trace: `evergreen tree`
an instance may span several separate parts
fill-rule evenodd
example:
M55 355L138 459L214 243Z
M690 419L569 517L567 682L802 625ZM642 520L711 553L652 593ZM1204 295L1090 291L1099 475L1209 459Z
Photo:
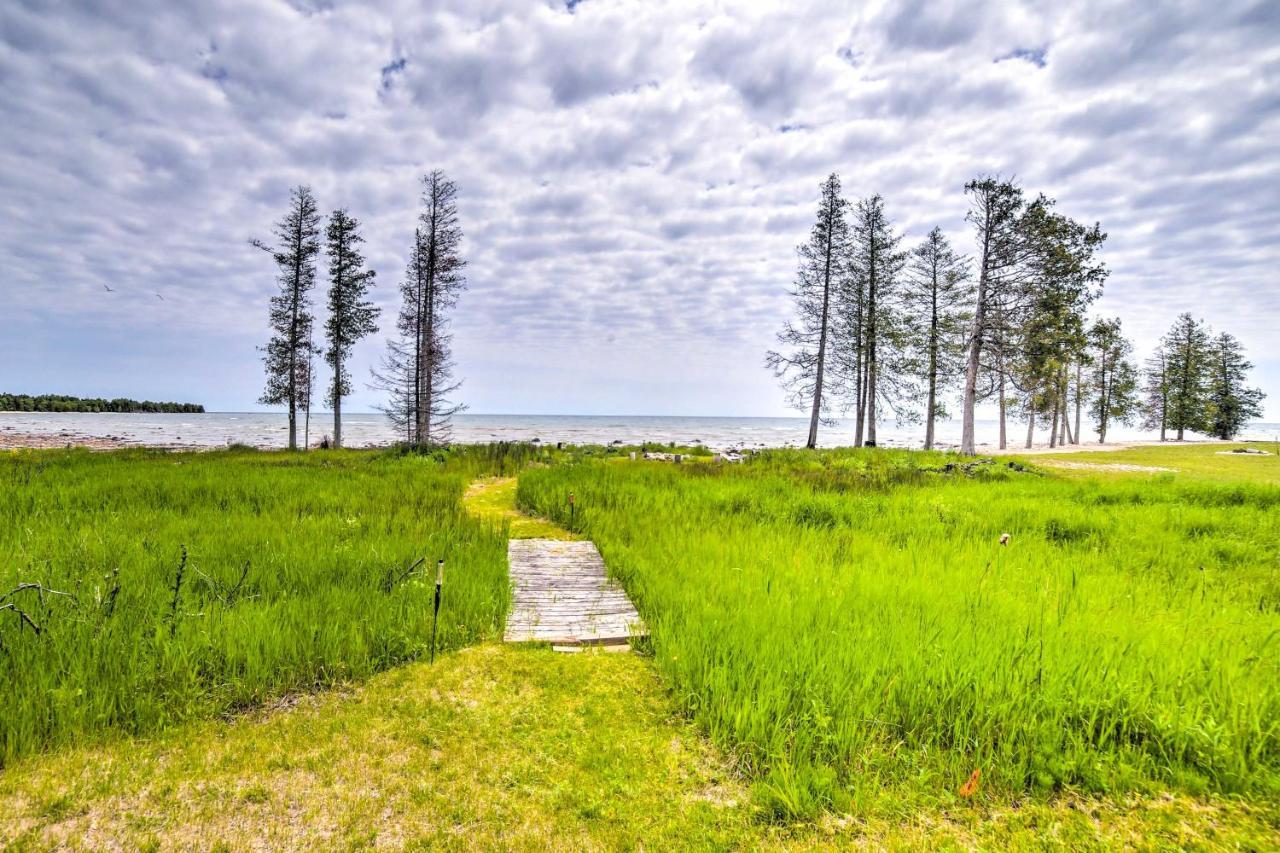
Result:
M1166 417L1167 427L1177 430L1176 440L1182 441L1187 430L1202 432L1207 431L1206 415L1208 410L1209 333L1203 324L1188 313L1182 313L1162 341L1162 349L1166 356L1166 379L1169 391Z
M859 201L854 211L850 235L848 277L851 287L842 289L842 303L853 307L860 321L860 357L851 365L846 358L841 360L846 387L853 391L857 422L855 443L875 446L880 402L893 410L900 420L914 416L907 404L915 398L909 349L910 331L901 308L900 291L904 255L898 249L900 241L886 215L882 197L877 194ZM851 349L846 340L837 353L849 353ZM852 382L848 381L851 367L859 369Z
M977 246L975 257L977 279L973 315L965 343L965 358L962 397L962 427L961 452L972 455L975 451L974 419L977 402L999 388L998 382L982 388L983 373L991 373L992 363L1001 364L1007 349L1007 336L1002 333L1015 318L1027 274L1028 246L1022 225L1024 206L1022 191L1014 182L987 176L966 183L965 190L970 199L970 209L966 217L974 229Z
M1148 430L1159 429L1161 442L1165 441L1167 436L1170 388L1168 378L1168 360L1164 349L1160 346L1147 361L1143 372L1142 399L1140 405L1142 416L1141 426Z
M375 277L375 271L365 268L365 259L359 250L359 245L364 242L359 232L360 222L342 209L338 209L331 214L326 233L330 283L328 294L329 317L325 325L326 343L325 358L334 373L326 400L332 408L334 419L334 447L342 447L341 399L352 392L346 362L355 343L360 339L377 331L376 321L379 311L367 298Z
M1113 422L1131 424L1138 409L1137 390L1137 372L1132 362L1132 344L1122 335L1120 321L1117 317L1111 320L1098 320L1089 330L1090 359L1092 364L1092 392L1090 413L1095 422L1100 445L1105 443L1108 430Z
M1262 417L1261 403L1265 396L1261 390L1247 387L1244 383L1252 364L1245 359L1242 346L1234 336L1223 332L1212 340L1208 348L1207 410L1205 420L1207 431L1219 439L1228 440L1236 436L1250 419Z
M397 323L398 340L390 340L381 370L375 372L375 379L390 395L385 410L397 426L404 430L409 445L427 447L448 443L451 417L465 408L447 399L462 383L454 380L450 336L447 331L448 315L466 285L462 272L465 264L460 255L461 232L456 207L457 186L438 169L423 177L423 207L401 290L402 304Z
M808 241L797 248L799 262L792 296L797 317L795 322L788 321L777 337L782 346L789 348L787 352L770 351L766 357L766 364L782 382L791 406L811 412L806 448L816 448L819 424L829 410L829 394L826 387L829 352L837 285L847 273L850 230L846 218L847 202L840 196L840 180L833 172L822 185L817 218Z
M297 414L304 400L304 383L309 381L309 362L313 319L310 294L315 282L316 258L320 250L318 239L320 218L315 200L309 187L301 184L291 192L289 212L275 225L274 234L277 244L274 248L256 240L251 244L271 254L278 268L277 283L280 291L271 298L269 320L272 336L263 351L267 377L266 387L259 401L265 404L286 404L288 408L289 434L288 445L290 450L297 449Z
M965 331L971 319L971 302L974 291L968 276L968 260L954 251L940 228L935 227L908 256L903 293L905 315L916 320L912 343L916 350L916 361L923 369L923 383L926 389L925 432L925 449L933 449L936 419L947 415L938 395L957 382L961 374Z
M1096 224L1090 228L1054 211L1055 202L1042 196L1027 208L1021 223L1027 251L1027 279L1022 313L1019 356L1021 384L1028 394L1028 408L1032 418L1038 412L1051 416L1050 445L1079 441L1080 413L1083 403L1082 374L1087 355L1085 316L1088 306L1099 295L1108 271L1095 255L1107 237ZM1068 406L1071 400L1073 373L1078 422L1073 436L1068 419ZM1028 444L1032 441L1034 419L1029 423Z

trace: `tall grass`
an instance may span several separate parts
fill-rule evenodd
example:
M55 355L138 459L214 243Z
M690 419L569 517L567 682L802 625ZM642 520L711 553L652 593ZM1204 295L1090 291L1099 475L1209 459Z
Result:
M1280 784L1280 487L1259 485L1185 485L1168 478L1133 482L1070 482L995 463L966 467L938 455L840 451L825 453L771 453L746 466L587 463L530 471L519 482L520 505L569 525L565 493L577 494L576 528L596 541L651 628L656 661L683 707L721 744L736 750L756 777L762 800L781 815L809 814L824 807L884 806L884 789L909 808L912 796L947 799L973 769L982 769L983 791L1140 790L1171 786L1189 792L1277 792Z
M464 514L459 499L473 472L503 469L520 451L484 449L423 456L345 451L299 454L232 451L199 454L38 452L0 454L0 597L21 583L36 583L71 595L45 595L31 588L12 597L41 628L38 635L13 611L0 612L0 765L26 752L74 741L110 728L145 733L187 718L248 706L280 693L353 679L424 654L429 639L435 560L446 558L447 572L438 643L444 650L498 634L508 601L504 533Z

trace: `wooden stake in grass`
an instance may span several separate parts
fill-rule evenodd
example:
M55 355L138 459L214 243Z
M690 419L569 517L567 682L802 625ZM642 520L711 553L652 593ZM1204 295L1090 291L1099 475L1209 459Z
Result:
M568 500L570 511L571 528L575 518L575 500L574 495L571 491L568 496Z
M436 638L438 615L440 608L444 566L444 559L439 559L437 565L437 575L435 588L433 618L432 633L430 656L430 662L433 664L436 647Z

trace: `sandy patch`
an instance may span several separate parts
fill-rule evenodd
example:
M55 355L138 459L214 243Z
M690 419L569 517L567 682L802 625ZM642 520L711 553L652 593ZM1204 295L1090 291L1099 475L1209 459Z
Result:
M1175 473L1177 469L1155 466L1149 466L1120 463L1088 463L1054 460L1038 463L1045 467L1089 471L1102 471L1148 473Z
M1062 445L1051 448L1046 444L1036 444L1027 449L1020 444L1010 446L1003 450L987 446L977 446L977 452L981 455L1052 455L1088 452L1106 452L1127 450L1144 447L1178 447L1192 445L1221 444L1216 440L1185 440L1180 442L1174 441L1143 440L1102 444L1088 443Z

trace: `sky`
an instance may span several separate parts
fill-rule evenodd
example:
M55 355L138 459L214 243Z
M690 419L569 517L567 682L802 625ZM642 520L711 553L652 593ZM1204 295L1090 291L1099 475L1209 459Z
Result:
M1141 358L1184 310L1243 341L1272 422L1280 412L1280 2L768 3L469 0L359 4L330 0L177 2L5 0L0 18L0 391L197 401L211 410L255 410L263 384L261 354L275 269L249 239L268 239L294 184L310 184L324 212L343 206L363 223L384 330L357 346L348 411L371 411L381 399L368 380L392 326L425 171L439 167L457 182L468 286L452 321L462 401L477 413L788 415L782 391L762 362L789 313L796 245L808 236L824 176L837 171L851 200L878 192L908 246L939 225L962 251L974 250L963 183L978 174L1014 175L1029 194L1046 193L1072 218L1103 225L1110 278L1095 313L1120 317Z

